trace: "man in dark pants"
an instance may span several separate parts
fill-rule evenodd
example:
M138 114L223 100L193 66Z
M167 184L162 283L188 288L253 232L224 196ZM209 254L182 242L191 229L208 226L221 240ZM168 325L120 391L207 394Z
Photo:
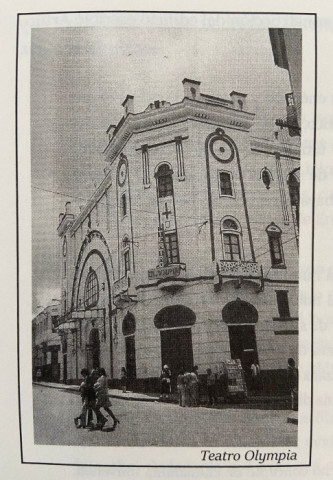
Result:
M288 360L287 375L287 380L289 388L291 395L291 406L292 410L297 411L298 409L298 372L293 358L289 358Z

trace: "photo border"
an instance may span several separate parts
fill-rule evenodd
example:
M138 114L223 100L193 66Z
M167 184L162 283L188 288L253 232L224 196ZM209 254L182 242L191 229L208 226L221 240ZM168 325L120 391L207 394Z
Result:
M314 235L315 213L315 194L316 154L317 122L317 80L318 70L317 59L318 51L317 12L248 12L238 11L234 12L212 11L187 11L131 10L70 10L68 11L53 11L25 12L17 13L16 36L16 61L15 84L15 121L16 193L16 237L17 253L16 257L17 293L17 323L18 399L19 426L20 446L21 464L70 466L83 467L112 467L141 468L255 468L311 467L312 465L313 417L313 335L314 289ZM269 15L314 16L314 96L313 109L314 113L313 124L313 154L312 177L312 200L311 219L312 227L311 250L311 305L310 309L311 325L311 369L310 374L311 392L309 425L310 429L309 446L309 463L295 465L291 464L286 465L211 465L151 465L97 464L24 461L23 454L22 423L21 416L20 351L20 287L19 283L20 273L20 258L19 251L20 247L19 228L19 202L18 137L18 91L19 41L20 17L34 15L101 14L101 13L124 14L178 14L223 15Z

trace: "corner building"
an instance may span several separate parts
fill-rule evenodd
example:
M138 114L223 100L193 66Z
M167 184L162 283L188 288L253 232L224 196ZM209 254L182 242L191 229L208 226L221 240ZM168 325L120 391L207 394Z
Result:
M254 358L259 359L265 392L277 393L284 388L286 361L291 356L297 359L298 341L298 242L299 208L299 146L279 143L278 134L271 140L251 137L250 130L255 121L255 115L247 111L245 94L232 92L227 100L202 93L199 81L183 79L184 99L176 104L156 100L143 112L134 114L134 98L128 95L123 104L125 114L119 123L108 128L108 143L104 153L108 163L103 181L78 215L74 215L69 202L57 228L62 243L62 314L58 327L62 342L62 378L69 382L77 381L81 367L97 365L105 366L111 380L120 378L121 367L126 366L131 387L144 390L156 389L162 365L168 364L175 377L180 369L197 364L202 375L209 366L215 372L225 360L240 358L247 377Z

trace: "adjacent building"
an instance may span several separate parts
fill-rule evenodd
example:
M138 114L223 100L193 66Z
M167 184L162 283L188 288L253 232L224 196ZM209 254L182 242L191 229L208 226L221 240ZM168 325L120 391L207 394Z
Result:
M270 140L251 137L250 132L256 116L247 110L247 94L233 91L226 100L202 92L200 82L184 78L183 83L183 99L177 103L154 101L143 112L135 113L133 96L128 95L123 103L124 114L119 123L108 128L104 153L107 164L103 181L79 213L73 212L69 201L60 217L58 230L62 251L61 271L62 285L61 316L56 325L62 343L60 376L62 381L77 382L82 367L105 366L111 380L119 378L122 366L126 367L132 388L147 390L157 388L161 367L167 363L175 376L181 368L189 369L196 364L203 375L208 367L217 372L227 359L240 359L247 377L253 360L259 359L265 391L275 393L283 389L287 357L298 356L298 240L299 218L299 146L279 142L274 134Z
M50 382L60 382L60 354L61 348L60 339L56 329L60 315L60 303L58 302L42 309L32 320L32 357L33 379L37 380L42 380ZM40 376L36 374L39 369L40 373Z

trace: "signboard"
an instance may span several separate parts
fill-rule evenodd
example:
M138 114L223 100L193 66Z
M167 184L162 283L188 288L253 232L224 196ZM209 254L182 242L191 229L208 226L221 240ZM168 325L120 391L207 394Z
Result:
M149 280L157 279L161 279L171 277L175 277L180 275L180 273L181 269L179 264L174 264L169 266L163 267L156 267L158 268L148 270L148 276Z
M167 260L166 250L164 240L164 235L163 230L160 226L158 229L158 266L161 268L167 266L168 261Z
M226 361L224 365L227 376L228 391L228 395L239 394L247 395L247 389L244 376L244 372L239 359L234 360L230 360Z

